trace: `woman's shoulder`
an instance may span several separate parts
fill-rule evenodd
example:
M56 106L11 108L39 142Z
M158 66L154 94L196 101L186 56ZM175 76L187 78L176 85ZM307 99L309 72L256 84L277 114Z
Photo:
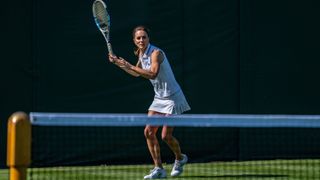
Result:
M154 45L150 44L150 54L155 53L160 53L164 54L164 51L160 48Z

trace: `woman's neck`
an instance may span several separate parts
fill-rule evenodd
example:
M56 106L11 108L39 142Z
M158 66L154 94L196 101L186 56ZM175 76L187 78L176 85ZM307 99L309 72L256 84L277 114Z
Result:
M145 48L141 49L139 49L139 55L142 56L147 50L150 44L148 44Z

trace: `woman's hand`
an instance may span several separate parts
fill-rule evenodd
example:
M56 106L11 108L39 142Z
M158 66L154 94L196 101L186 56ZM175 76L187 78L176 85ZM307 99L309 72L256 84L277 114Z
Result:
M131 64L121 57L119 57L119 61L118 62L120 67L128 69L130 69L134 66Z
M109 55L109 60L111 63L115 63L117 61L118 57L116 55L110 54Z
M109 55L109 61L115 64L121 68L122 68L130 69L134 66L131 64L121 57L118 58L117 56L110 54Z

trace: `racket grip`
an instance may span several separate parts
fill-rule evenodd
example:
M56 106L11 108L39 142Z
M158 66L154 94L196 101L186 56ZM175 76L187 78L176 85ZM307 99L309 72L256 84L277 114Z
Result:
M110 41L109 43L108 41L107 46L109 53L113 55L113 52L112 47Z

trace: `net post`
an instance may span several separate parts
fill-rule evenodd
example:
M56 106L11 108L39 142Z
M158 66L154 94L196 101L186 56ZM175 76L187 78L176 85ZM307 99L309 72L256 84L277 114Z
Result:
M26 113L22 112L17 112L12 114L9 118L8 123L7 146L7 165L10 170L10 180L26 180L27 173L27 169L31 162L31 125L29 117Z

